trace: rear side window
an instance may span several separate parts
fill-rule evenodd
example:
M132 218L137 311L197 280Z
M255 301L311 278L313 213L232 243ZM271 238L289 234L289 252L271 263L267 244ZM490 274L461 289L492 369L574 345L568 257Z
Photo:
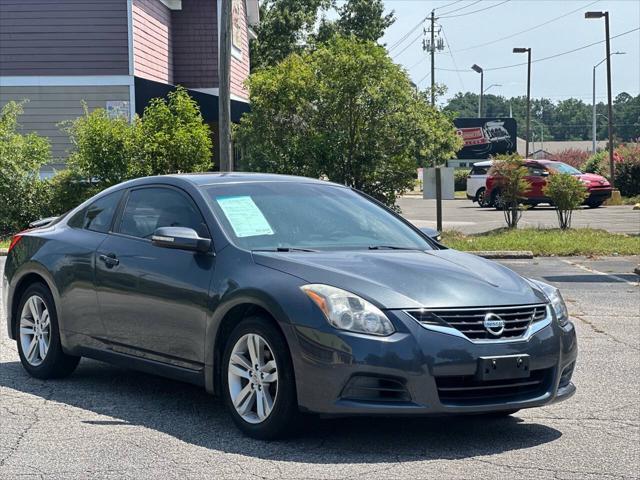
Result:
M474 166L470 174L473 175L486 175L490 167L486 166Z
M171 226L192 228L202 236L209 237L204 221L199 211L193 202L183 194L173 189L156 187L134 190L130 192L123 214L119 232L131 236L149 239L157 228Z
M117 208L122 195L122 191L117 191L102 197L91 204L82 211L74 215L69 221L69 225L78 229L78 227L102 233L107 233L110 229L114 214Z

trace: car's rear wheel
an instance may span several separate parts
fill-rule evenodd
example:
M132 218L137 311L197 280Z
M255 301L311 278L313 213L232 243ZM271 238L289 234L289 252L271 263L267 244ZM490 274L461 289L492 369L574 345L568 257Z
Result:
M498 210L505 210L503 197L502 192L498 190L495 190L492 196L492 203L495 209Z
M21 362L26 371L32 376L43 379L60 378L70 375L77 367L80 357L68 355L64 353L61 345L57 314L51 293L45 285L38 283L29 286L22 296L17 312L17 340L18 350Z
M259 439L269 439L280 438L292 432L297 424L296 419L299 414L296 397L295 384L292 364L288 348L282 333L266 319L261 317L251 317L238 324L231 334L226 346L223 358L223 393L224 399L236 425L247 435Z
M486 189L484 188L480 188L482 189L479 189L476 195L476 200L479 206L483 208L490 206L490 202L486 196Z

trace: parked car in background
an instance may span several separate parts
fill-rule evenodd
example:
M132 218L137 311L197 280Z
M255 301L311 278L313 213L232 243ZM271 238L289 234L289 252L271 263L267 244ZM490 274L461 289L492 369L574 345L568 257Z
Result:
M524 203L534 207L539 204L544 203L552 204L550 199L544 195L543 189L547 182L548 175L566 173L579 177L587 189L588 195L582 203L591 208L596 208L602 205L607 199L611 197L612 189L611 185L606 178L596 174L584 173L565 163L542 159L537 160L526 160L525 165L528 170L527 180L531 187L525 196ZM486 189L484 193L492 205L499 209L503 207L500 197L500 185L499 178L489 173L486 180Z
M467 198L475 202L477 202L480 207L486 207L491 206L489 199L485 194L486 190L486 181L488 174L493 162L489 160L490 161L482 161L474 163L474 164L468 176L466 194Z
M2 279L9 337L15 340L22 365L30 375L44 380L70 375L84 356L193 383L222 398L237 426L248 435L263 439L279 437L298 424L299 412L336 416L357 415L423 415L466 414L509 415L520 409L543 406L569 398L576 390L571 380L577 355L576 333L558 288L520 275L499 264L440 245L392 210L354 189L320 180L276 175L231 173L180 175L136 179L105 190L49 224L17 234L11 242Z

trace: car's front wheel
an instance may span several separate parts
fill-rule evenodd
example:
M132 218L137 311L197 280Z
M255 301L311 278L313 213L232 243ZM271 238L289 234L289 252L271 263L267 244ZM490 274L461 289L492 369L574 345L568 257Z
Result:
M34 377L43 379L60 378L70 375L77 367L80 357L68 355L64 353L61 345L57 314L51 293L45 285L37 283L27 288L23 295L19 304L17 322L17 340L18 350L21 362L26 371Z
M238 324L231 334L226 346L223 358L223 397L235 423L245 434L258 439L271 439L283 437L292 432L298 423L296 419L299 414L296 397L294 374L288 347L282 334L269 320L261 317L251 317Z

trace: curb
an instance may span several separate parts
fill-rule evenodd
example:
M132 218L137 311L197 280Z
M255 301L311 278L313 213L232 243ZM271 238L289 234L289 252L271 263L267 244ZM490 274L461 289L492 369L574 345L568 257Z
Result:
M465 253L471 253L478 256L489 259L530 259L534 258L532 251L469 251Z
M6 256L8 253L8 249L4 248L0 248L0 256Z

